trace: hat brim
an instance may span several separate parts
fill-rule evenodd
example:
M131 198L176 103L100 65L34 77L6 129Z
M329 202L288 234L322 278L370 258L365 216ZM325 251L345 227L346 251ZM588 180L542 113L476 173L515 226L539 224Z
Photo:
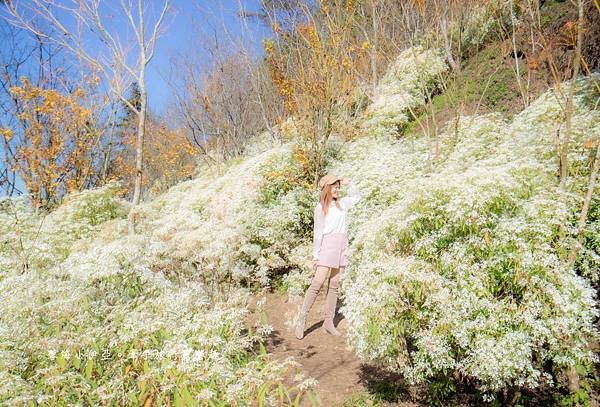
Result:
M320 186L320 189L324 188L326 185L330 185L335 183L336 182L341 181L344 179L341 177L337 177L337 176L333 178L332 179L325 182Z

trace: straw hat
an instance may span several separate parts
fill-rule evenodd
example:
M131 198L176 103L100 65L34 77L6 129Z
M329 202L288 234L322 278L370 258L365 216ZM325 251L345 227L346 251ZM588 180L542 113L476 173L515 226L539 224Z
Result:
M342 181L344 179L341 177L339 177L332 174L328 174L324 176L319 180L318 185L319 189L323 189L324 186L328 185L333 184L338 181Z

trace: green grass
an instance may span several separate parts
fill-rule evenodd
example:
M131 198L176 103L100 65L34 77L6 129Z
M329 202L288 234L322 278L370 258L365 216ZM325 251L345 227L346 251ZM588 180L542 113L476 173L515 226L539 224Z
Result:
M366 392L359 392L352 395L344 401L342 407L377 407L381 406L381 402L374 396Z
M508 66L501 56L500 44L496 43L489 46L471 58L463 69L450 84L445 92L434 97L432 101L434 107L439 110L450 107L452 101L478 102L481 100L482 107L495 111L508 111L510 107L508 102L519 96L516 86L510 86L515 84L515 76L512 67ZM521 74L526 74L526 67L523 65L524 70Z
M501 57L500 43L493 43L467 60L460 72L454 73L448 77L445 89L431 98L431 107L436 115L448 110L453 109L461 105L471 105L480 107L476 113L484 113L490 111L498 111L508 113L515 108L513 101L520 96L513 68ZM429 106L418 115L418 120L411 120L403 130L404 135L410 134L420 130L419 122L424 123L432 118ZM521 76L526 79L527 73L527 68L526 64L521 63Z

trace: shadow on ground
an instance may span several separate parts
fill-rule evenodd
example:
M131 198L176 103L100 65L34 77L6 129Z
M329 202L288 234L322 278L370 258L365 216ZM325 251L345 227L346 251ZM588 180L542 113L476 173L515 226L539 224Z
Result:
M383 401L392 402L408 402L415 401L415 389L409 386L400 374L382 368L371 364L361 364L359 374L359 381L367 391Z

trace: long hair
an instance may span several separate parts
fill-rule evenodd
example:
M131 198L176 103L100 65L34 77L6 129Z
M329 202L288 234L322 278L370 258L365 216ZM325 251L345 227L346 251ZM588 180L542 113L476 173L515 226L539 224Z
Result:
M331 190L332 188L332 184L327 184L329 185L324 186L320 194L320 201L323 212L326 216L328 212L329 206L332 201L335 201L337 208L341 210L341 209L338 198L334 200Z

